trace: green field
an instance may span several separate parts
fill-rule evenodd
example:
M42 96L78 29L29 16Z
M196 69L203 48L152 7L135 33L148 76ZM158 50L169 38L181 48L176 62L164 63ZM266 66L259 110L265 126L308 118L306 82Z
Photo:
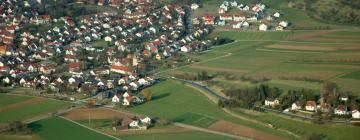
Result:
M19 96L15 96L0 94L0 107L2 107L12 104L19 102L21 102L27 100L32 98L30 97Z
M270 113L261 113L257 112L256 114L245 113L240 111L235 111L241 115L255 119L272 125L277 128L285 129L297 134L299 134L303 136L307 136L313 134L321 134L326 135L326 139L336 139L357 140L360 136L360 128L355 126L347 125L335 125L337 124L331 125L328 124L324 125L314 124L310 122L290 119L285 117L281 117L277 115Z
M55 117L43 120L30 124L29 127L32 128L34 134L40 136L42 139L47 140L81 140L85 139L88 140L110 140L115 139L95 132L87 129L81 126L61 118Z
M207 133L196 131L188 131L186 132L179 132L173 133L175 132L167 133L163 133L147 134L129 135L124 135L118 137L124 140L233 140L233 138L231 138L223 136Z
M360 80L360 71L355 71L357 72L353 72L349 74L343 76L342 78L344 78L355 79Z
M251 77L256 79L269 78L275 81L270 81L270 83L274 83L275 85L280 85L282 88L297 88L301 87L307 88L309 84L314 84L308 81L297 81L292 79L301 79L302 78L314 79L319 81L332 81L335 82L346 91L351 91L354 94L360 93L360 86L355 86L360 83L358 71L360 70L360 49L356 47L358 43L356 43L358 35L360 31L335 31L335 32L328 33L325 35L332 36L330 40L321 40L325 34L322 33L315 36L311 34L317 34L317 31L305 31L291 33L271 32L262 34L258 32L232 32L232 31L221 31L215 34L221 37L228 37L237 40L236 42L218 47L204 53L190 55L190 57L204 62L185 67L168 72L168 74L193 73L196 74L197 72L205 70L212 73L226 73L240 77L241 76ZM288 40L294 36L300 34L300 36L312 35L310 38L299 39L295 40ZM349 41L345 42L336 39L338 36L346 36ZM288 79L286 82L279 82L279 78L285 78ZM318 85L316 87L312 87L312 89L318 89ZM271 39L273 36L274 40L272 42ZM288 83L296 83L296 85ZM277 48L279 45L281 49ZM314 48L316 51L312 51Z
M64 108L65 107L69 104L61 101L50 100L46 100L48 101L40 102L42 103L33 104L23 107L7 111L3 112L0 112L0 123L8 123L17 120L21 120L25 119L39 115L56 111L58 109Z
M206 127L210 125L217 120L225 120L259 130L268 133L276 135L294 139L293 137L287 134L252 123L247 121L232 117L219 108L218 108L216 104L209 100L199 91L193 88L171 80L168 80L157 84L149 88L153 94L153 100L145 104L130 108L129 111L134 112L138 114L144 114L159 117L163 117L175 121L201 127Z

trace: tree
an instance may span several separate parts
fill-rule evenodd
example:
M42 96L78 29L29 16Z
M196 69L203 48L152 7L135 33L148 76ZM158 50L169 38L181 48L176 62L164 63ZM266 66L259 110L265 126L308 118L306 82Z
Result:
M331 82L327 82L323 84L321 88L321 95L324 101L328 103L333 102L334 98L336 100L338 96L338 87L336 83Z
M121 127L122 125L123 118L119 118L115 117L113 121L112 126L113 127L118 128L116 127Z
M28 125L20 121L14 121L10 123L9 124L7 128L7 129L9 132L18 133L22 133L29 134L31 133L31 129L27 127L29 126Z
M142 91L142 95L146 98L147 101L151 101L152 97L152 94L150 90L149 89L145 89Z

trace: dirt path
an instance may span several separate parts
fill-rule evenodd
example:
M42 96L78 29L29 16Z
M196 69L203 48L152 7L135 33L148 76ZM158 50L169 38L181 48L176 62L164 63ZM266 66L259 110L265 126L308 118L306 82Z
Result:
M40 103L45 101L45 99L41 98L34 98L20 102L12 104L9 105L4 107L0 108L0 112L5 112L11 110L20 108L31 105Z

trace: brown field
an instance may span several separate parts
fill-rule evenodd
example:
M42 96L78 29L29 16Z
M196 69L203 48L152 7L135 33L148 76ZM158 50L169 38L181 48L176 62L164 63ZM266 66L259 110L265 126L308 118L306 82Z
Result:
M287 45L278 45L280 44L276 45L266 46L266 48L279 49L293 50L297 50L314 51L335 51L341 48L342 47L326 47L310 46L303 46Z
M248 137L260 140L284 140L284 138L272 135L267 133L261 132L251 128L246 127L239 125L234 124L230 122L224 121L218 121L210 126L209 129L216 131L232 134L242 136Z
M133 117L133 115L124 113L102 108L79 108L81 109L76 109L69 112L63 115L65 117L72 120L85 120L89 118L90 115L92 119L112 119L116 117L121 118L127 117L128 118Z
M340 74L342 73L334 72L318 71L316 72L259 72L252 74L248 75L251 76L258 77L277 78L281 77L292 78L302 78L306 77L311 78L315 78L323 80L325 80L336 75Z
M356 45L352 46L340 48L343 50L360 50L360 45ZM360 40L360 39L359 38L359 40Z
M356 43L360 42L359 40L350 38L313 38L315 39L310 39L314 41L324 42L339 43L345 43L343 44L348 43Z
M196 65L191 65L190 67L192 68L206 70L217 72L223 72L236 73L241 74L249 72L250 71L245 70L235 69L224 68L218 67L202 66Z
M317 31L305 33L295 34L297 35L292 35L287 38L290 40L303 40L310 39L316 36L319 36L329 34L337 31L335 30L325 30L321 31Z
M45 100L44 98L34 98L21 102L16 103L0 108L0 112L4 112L10 110L24 107L29 105L36 104L46 101Z

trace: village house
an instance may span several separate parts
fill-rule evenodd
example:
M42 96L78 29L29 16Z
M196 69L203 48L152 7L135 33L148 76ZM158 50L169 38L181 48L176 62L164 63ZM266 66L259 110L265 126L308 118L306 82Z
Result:
M310 111L315 112L316 110L316 102L314 101L307 101L305 108L306 111Z
M120 98L116 95L115 94L112 98L112 102L115 103L119 103L120 102Z
M347 106L343 105L339 105L339 106L335 108L334 113L334 114L339 115L347 115L348 113L348 111Z
M320 111L322 112L329 113L331 110L331 105L327 103L321 103L320 106Z
M111 66L110 71L121 74L128 75L132 74L132 70L128 67L114 64L114 65Z
M360 119L360 112L356 109L352 111L352 118L356 119Z
M268 30L268 26L264 24L260 24L259 27L259 31L267 31Z
M278 99L271 99L269 98L265 100L265 106L269 106L274 107L278 105L280 105L280 103Z
M291 106L291 110L295 110L293 111L298 110L302 109L302 105L301 104L299 101L294 102Z
M215 24L215 20L214 16L210 15L205 15L204 17L203 15L203 20L205 25L211 25Z

